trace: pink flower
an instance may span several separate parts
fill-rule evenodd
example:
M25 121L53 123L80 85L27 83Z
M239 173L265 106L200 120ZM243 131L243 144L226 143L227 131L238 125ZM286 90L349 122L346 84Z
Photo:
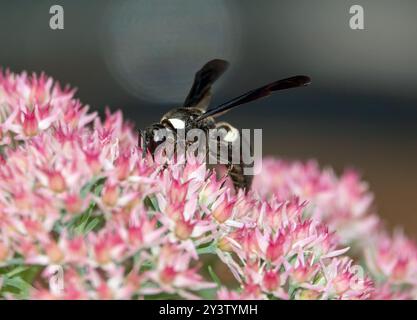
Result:
M156 163L149 153L144 157L137 145L137 134L119 111L113 113L107 108L103 120L73 97L75 90L63 89L46 76L15 75L7 71L0 73L0 253L0 267L40 268L40 274L34 279L26 299L107 299L158 298L160 294L175 298L197 299L208 296L221 299L388 299L416 297L416 245L403 235L388 236L375 213L372 195L356 173L348 171L339 178L332 170L321 170L315 162L288 162L265 159L262 173L255 177L252 190L247 193L237 192L227 183L228 177L218 179L213 169L208 171L203 160L190 156L184 161L168 160L166 167ZM222 262L238 283L235 290L224 289L227 284L213 275L207 277L208 261ZM55 264L62 268L63 290L55 290L49 286ZM348 245L354 247L355 257L366 258L363 267L350 259ZM13 297L12 293L0 291L0 297Z
M316 162L310 161L305 163L277 161L267 158L263 163L261 175L255 176L253 188L264 198L269 198L273 196L279 199L287 199L296 196L309 201L310 208L305 212L315 218L328 224L332 229L337 231L343 243L348 244L364 239L371 233L376 231L380 222L373 211L372 203L373 195L369 193L367 184L361 181L357 173L351 170L347 171L339 179L332 170L321 170Z
M364 250L367 264L372 274L380 281L392 284L401 290L401 285L408 285L415 286L417 283L417 245L412 241L408 239L400 232L395 233L392 237L384 232L376 234L368 246Z
M213 205L214 208L211 214L218 223L223 223L225 222L232 217L233 211L233 209L235 205L236 200L228 198L226 200L222 195Z

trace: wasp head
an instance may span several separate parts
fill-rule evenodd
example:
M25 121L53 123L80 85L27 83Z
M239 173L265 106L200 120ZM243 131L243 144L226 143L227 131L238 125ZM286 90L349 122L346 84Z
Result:
M139 143L140 148L141 146L142 152L142 156L145 157L147 152L150 152L151 155L154 155L155 151L159 145L163 143L165 139L163 132L166 128L161 124L157 123L150 126L143 130L140 130Z

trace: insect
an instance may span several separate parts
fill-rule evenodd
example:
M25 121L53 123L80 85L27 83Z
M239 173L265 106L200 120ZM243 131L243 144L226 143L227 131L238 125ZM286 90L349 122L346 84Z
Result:
M216 122L215 118L238 106L267 96L277 91L309 85L311 80L308 76L300 75L276 81L250 91L217 106L213 107L209 107L211 95L211 85L225 72L229 65L227 61L218 59L214 59L206 63L195 75L193 84L182 106L171 110L164 115L159 122L148 127L144 130L140 130L139 145L141 145L144 154L149 151L153 156L158 146L164 141L158 134L159 130L167 130L174 133L180 130L200 129L207 134L210 129L223 129L225 133L221 142L226 143L229 148L233 148L233 141L239 134L238 130L226 122ZM232 163L230 157L226 164L227 173L233 182L234 186L236 190L241 189L249 190L251 185L253 176L244 174L244 168L254 164L247 165L242 160L238 163ZM239 144L242 152L242 146L245 142ZM230 155L232 150L228 150Z

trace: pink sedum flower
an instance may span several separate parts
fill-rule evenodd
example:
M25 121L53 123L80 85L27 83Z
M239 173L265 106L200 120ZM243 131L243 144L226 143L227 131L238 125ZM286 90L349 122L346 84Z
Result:
M407 298L415 296L415 246L411 241L399 236L386 236L373 208L373 198L365 185L354 172L348 172L339 178L330 170L323 171L314 163L287 162L267 159L250 192L235 192L225 178L220 179L198 159L182 163L169 160L166 166L159 165L149 153L143 158L137 143L137 134L119 111L113 113L107 109L103 120L74 98L74 90L64 89L44 75L17 75L7 71L0 74L0 268L16 268L12 280L26 285L17 293L6 290L11 280L0 273L0 297L40 299L136 299L151 298L288 299L338 299ZM349 258L349 246L354 246L356 253L366 258L365 269ZM56 265L61 267L63 286L58 289L51 285ZM226 281L214 273L217 267L230 273L234 279ZM23 266L29 273L19 271ZM375 237L367 237L376 230Z
M378 228L379 220L375 214L373 207L373 196L368 190L367 184L361 181L357 173L351 170L344 173L339 179L331 169L322 171L314 160L305 163L299 162L278 161L271 159L267 159L263 162L262 171L254 180L254 189L264 198L276 197L281 200L296 196L309 201L309 208L306 213L310 216L324 222L334 230L337 230L342 242L348 244L360 241Z

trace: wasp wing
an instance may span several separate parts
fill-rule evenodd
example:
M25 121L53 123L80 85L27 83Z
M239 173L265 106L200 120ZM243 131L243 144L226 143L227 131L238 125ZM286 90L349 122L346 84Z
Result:
M226 70L229 64L226 60L215 59L208 62L196 73L193 84L190 91L185 100L183 107L188 108L199 108L205 110L209 102L211 94L210 92L211 86Z
M293 88L305 86L311 83L311 79L307 76L300 75L280 80L274 82L261 87L250 91L209 110L199 117L197 121L204 119L211 116L214 117L221 115L233 108L240 105L262 98L268 96L274 92L277 91Z

